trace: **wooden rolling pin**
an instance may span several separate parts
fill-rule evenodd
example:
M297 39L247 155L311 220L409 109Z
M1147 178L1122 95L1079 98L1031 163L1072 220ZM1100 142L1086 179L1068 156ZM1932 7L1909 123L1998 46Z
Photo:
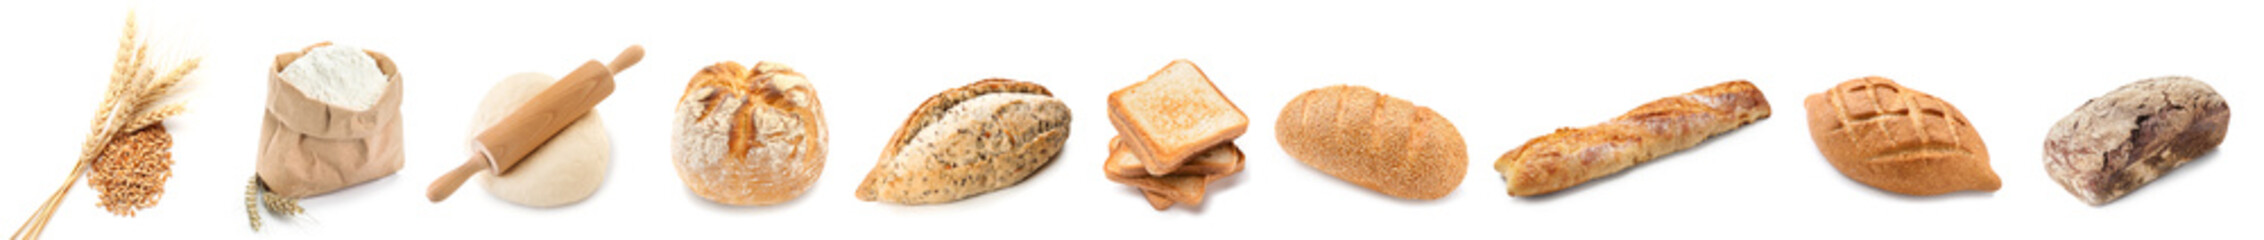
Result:
M591 60L534 96L500 121L477 136L470 145L476 152L461 166L443 175L428 187L427 199L437 203L449 197L472 175L482 170L494 169L498 175L506 174L524 158L610 95L614 88L613 76L641 60L643 48L632 45L607 65Z

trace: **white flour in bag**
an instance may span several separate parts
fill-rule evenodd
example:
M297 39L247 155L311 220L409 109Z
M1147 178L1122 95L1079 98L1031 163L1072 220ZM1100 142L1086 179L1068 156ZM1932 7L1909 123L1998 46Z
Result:
M379 101L387 87L387 78L378 67L375 60L358 48L349 46L332 45L314 48L288 65L279 73L283 80L292 84L309 97L327 103L355 110L364 110Z

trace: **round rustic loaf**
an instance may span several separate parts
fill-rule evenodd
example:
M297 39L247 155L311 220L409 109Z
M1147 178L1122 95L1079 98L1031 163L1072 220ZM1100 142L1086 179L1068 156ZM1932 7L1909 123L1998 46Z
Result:
M555 207L579 202L594 194L604 180L610 164L610 140L594 109L563 129L521 161L506 174L497 176L494 171L481 171L476 175L483 183L484 190L499 199L522 205L537 207ZM468 136L474 136L499 122L516 108L556 82L557 78L538 73L518 73L510 76L495 85L480 103L474 117L474 126Z
M2048 173L2071 194L2092 205L2101 205L2115 200L2217 147L2226 135L2229 122L2229 107L2224 99L2206 83L2185 77L2163 77L2134 82L2114 90L2103 96L2090 100L2052 127L2044 145L2044 165Z
M1362 86L1338 85L1306 91L1293 99L1283 109L1276 126L1276 139L1287 153L1298 160L1332 176L1394 197L1410 199L1435 199L1444 197L1462 182L1468 163L1466 149L1461 135L1451 123L1429 108L1415 105L1408 101L1388 96Z
M672 139L674 164L680 177L695 194L719 203L734 205L770 205L787 201L803 194L820 175L827 152L827 129L818 96L804 76L781 63L759 62L751 68L727 61L703 69L692 78L679 102Z

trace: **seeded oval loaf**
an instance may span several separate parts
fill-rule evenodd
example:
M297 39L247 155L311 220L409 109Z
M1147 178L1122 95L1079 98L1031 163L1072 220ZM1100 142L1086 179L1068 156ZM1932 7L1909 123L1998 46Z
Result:
M1935 195L1964 190L1994 191L2000 188L2001 182L1990 166L1988 152L1978 132L1958 109L1934 96L1904 87L1889 79L1873 76L1846 81L1827 91L1807 96L1805 103L1812 137L1820 151L1831 164L1850 179L1890 192L1913 195Z
M1447 195L1462 182L1468 163L1466 150L1462 137L1451 123L1430 109L1359 86L1338 85L1307 91L1294 98L1284 107L1275 127L1276 139L1287 153L1299 161L1340 179L1395 197L1409 199L1436 199Z
M1070 113L1068 107L1039 84L1002 79L987 79L932 96L914 111L882 151L879 161L855 193L860 200L912 205L951 202L1017 184L1050 162L1060 151L1069 133Z
M2229 105L2209 84L2185 77L2164 77L2138 81L2121 87L2087 102L2055 125L2047 136L2044 151L2044 165L2048 173L2069 192L2085 202L2094 205L2109 203L2150 182L2218 146L2226 135L2229 121Z
M581 201L594 194L604 181L610 164L610 140L595 110L575 121L530 153L507 174L497 176L494 171L480 171L476 176L481 179L485 191L499 199L526 206L539 207L561 206ZM477 106L479 111L474 114L474 125L468 138L476 138L477 134L498 123L509 113L551 85L557 82L557 78L538 73L521 73L512 75L497 83Z
M715 202L732 205L771 205L793 199L806 191L822 172L827 151L828 134L821 104L814 89L803 75L782 64L758 61L752 69L727 60L708 67L695 74L679 101L672 138L672 156L679 176L694 193Z

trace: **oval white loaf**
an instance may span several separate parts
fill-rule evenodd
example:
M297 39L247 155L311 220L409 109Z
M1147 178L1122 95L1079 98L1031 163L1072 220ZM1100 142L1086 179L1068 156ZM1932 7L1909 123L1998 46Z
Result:
M477 175L486 191L499 199L522 205L536 207L554 207L579 202L594 194L605 179L610 163L610 140L594 110L562 130L519 163L507 174L498 176L492 171L482 171ZM475 136L485 129L494 125L516 108L555 82L557 78L538 73L518 73L510 76L495 85L480 103L474 117L474 126L468 136Z

